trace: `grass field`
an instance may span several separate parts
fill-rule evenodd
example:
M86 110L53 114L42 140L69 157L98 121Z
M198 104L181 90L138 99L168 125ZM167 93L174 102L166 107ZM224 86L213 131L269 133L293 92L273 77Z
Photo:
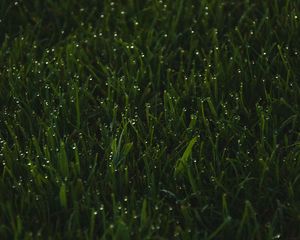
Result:
M78 0L29 0L15 1L1 0L0 8L0 239L219 239L300 240L300 0L295 0L238 0L118 0L114 1Z

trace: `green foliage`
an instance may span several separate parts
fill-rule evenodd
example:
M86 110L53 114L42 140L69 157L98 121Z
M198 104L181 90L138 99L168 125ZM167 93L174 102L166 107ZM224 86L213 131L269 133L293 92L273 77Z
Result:
M71 0L59 1L43 0L13 1L1 0L0 5L0 239L271 239L298 239L300 235L300 86L299 82L300 74L300 1L200 0L127 0L121 1Z
M187 161L188 161L190 154L191 156L192 149L197 140L197 137L194 137L189 143L181 158L177 161L175 168L175 175L178 175L187 165Z

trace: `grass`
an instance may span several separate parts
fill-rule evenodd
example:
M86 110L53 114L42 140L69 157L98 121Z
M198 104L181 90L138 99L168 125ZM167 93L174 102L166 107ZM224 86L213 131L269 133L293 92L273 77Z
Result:
M300 233L300 46L300 2L296 0L277 1L193 0L145 0L103 1L89 0L41 1L31 0L13 2L5 0L0 3L0 225L0 239L259 239L300 239Z

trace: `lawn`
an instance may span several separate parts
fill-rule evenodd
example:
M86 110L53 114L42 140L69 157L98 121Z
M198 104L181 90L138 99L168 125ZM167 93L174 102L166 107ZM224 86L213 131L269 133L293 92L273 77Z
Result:
M0 5L0 239L196 239L211 240L215 239L296 240L300 238L300 0L294 0L200 0L63 0L25 0L15 1L1 0Z

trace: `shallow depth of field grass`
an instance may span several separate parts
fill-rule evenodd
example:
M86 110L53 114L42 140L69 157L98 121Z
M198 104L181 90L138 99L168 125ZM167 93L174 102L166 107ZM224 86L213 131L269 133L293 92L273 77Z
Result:
M264 240L279 239L300 239L300 14L300 2L296 0L276 1L222 0L139 0L109 1L83 0L45 1L33 0L12 1L4 0L0 2L0 239L250 239Z

